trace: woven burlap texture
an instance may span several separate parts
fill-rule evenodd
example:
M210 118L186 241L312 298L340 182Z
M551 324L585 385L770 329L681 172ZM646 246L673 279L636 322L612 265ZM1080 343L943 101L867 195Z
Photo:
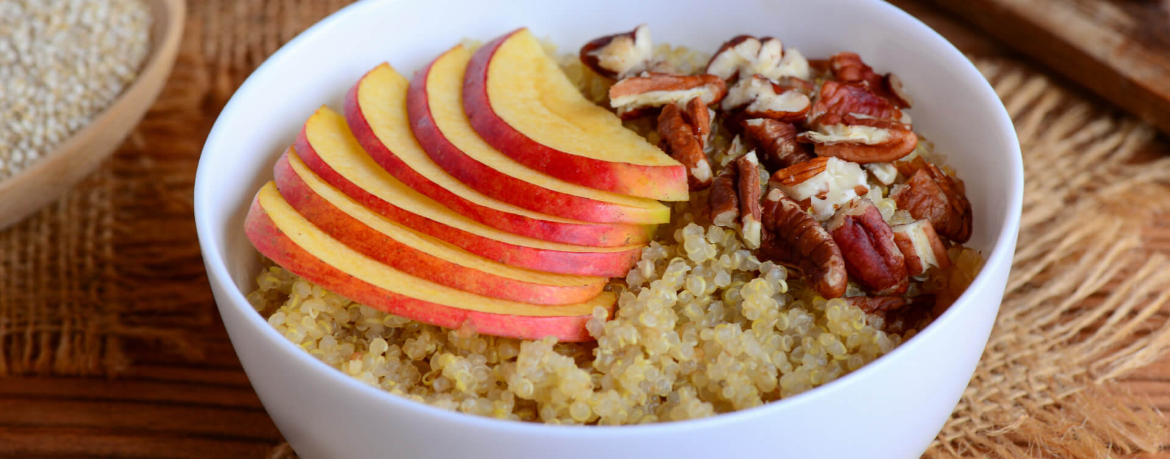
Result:
M1018 249L1004 304L981 363L948 424L927 453L927 457L1097 457L1158 449L1167 431L1162 416L1114 383L1119 377L1160 357L1170 346L1170 323L1166 308L1170 261L1142 248L1142 226L1170 207L1170 159L1149 160L1139 154L1154 136L1149 127L1094 106L1017 62L980 58L974 60L995 87L1016 124L1024 152L1026 191ZM347 1L210 0L190 2L188 28L175 70L160 99L111 161L61 200L0 235L0 375L41 373L115 376L133 362L124 357L123 344L132 340L198 358L200 350L185 339L184 330L211 323L215 312L200 261L193 224L191 190L200 147L218 111L251 70L295 35ZM276 457L292 454L284 447L273 450Z

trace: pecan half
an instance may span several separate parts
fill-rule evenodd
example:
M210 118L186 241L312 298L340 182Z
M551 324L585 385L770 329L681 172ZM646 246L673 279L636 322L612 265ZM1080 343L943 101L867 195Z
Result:
M749 249L756 249L760 247L761 241L761 229L762 212L760 204L761 186L759 174L759 163L754 150L736 159L736 167L738 174L738 186L741 223L741 236Z
M858 164L831 157L821 157L780 170L773 174L769 182L781 190L789 197L801 203L803 208L812 208L815 219L822 221L829 219L844 205L860 196L866 195L869 191L866 173Z
M580 49L579 57L583 64L601 75L612 78L622 78L626 76L637 74L648 69L653 55L653 50L649 28L646 24L641 24L632 31L601 37L588 42Z
M869 118L860 118L850 115L839 115L830 113L819 118L817 130L802 133L799 138L815 143L814 151L819 156L831 156L862 164L895 161L911 153L917 145L918 137L907 127L899 123Z
M709 105L721 101L728 92L724 81L712 75L681 75L661 73L645 73L640 76L625 78L611 86L609 91L610 103L624 119L628 119L638 113L639 109L657 107L673 104L683 103L695 98L701 99L704 104Z
M964 194L962 184L945 173L932 163L926 163L924 167L915 172L905 184L895 186L890 195L895 201L900 209L905 209L916 219L929 221L937 233L959 243L967 242L970 238L972 229L972 209L969 201Z
M849 297L844 299L851 305L856 306L869 314L882 313L900 308L910 303L907 298L899 296L879 296L875 297L865 296L860 296L856 297Z
M696 137L700 139L701 145L705 150L709 139L711 130L711 120L712 114L710 109L701 99L696 97L687 102L683 114L685 119L691 126Z
M739 77L758 74L775 81L784 77L794 77L808 81L810 73L808 62L800 52L792 48L786 49L780 40L770 37L758 38L748 35L739 35L724 43L708 63L706 73L718 76L729 81Z
M839 247L843 256L847 272L857 282L868 289L881 295L904 293L908 286L908 281L903 254L895 243L892 230L882 217L876 206L867 199L859 199L851 202L840 210L826 223L826 227Z
M688 182L691 192L705 189L711 185L713 175L709 160L702 147L702 143L695 134L695 130L684 118L682 110L676 104L669 104L664 106L658 118L657 130L666 145L668 153L686 167L688 175Z
M770 118L785 121L803 120L812 105L808 95L798 91L786 90L763 76L754 75L750 78L742 78L729 89L727 97L722 101L721 108L725 111L730 111L742 108L744 113L751 118Z
M910 276L918 276L930 269L936 267L944 269L950 266L950 261L946 248L928 220L918 220L911 223L892 226L894 241L904 257L907 271Z
M827 230L778 189L772 187L763 203L762 212L764 230L762 236L760 253L763 258L779 263L797 267L810 285L824 298L838 298L844 294L848 280L842 253Z
M879 96L868 90L865 86L858 84L848 84L830 80L823 83L814 103L808 113L809 124L815 126L819 124L822 117L827 114L833 114L858 118L865 117L894 122L909 124L901 110L887 99Z
M723 168L713 181L708 197L709 214L713 225L724 227L732 227L740 215L740 206L738 196L738 175L736 165L730 165Z
M910 108L913 101L905 93L900 79L892 73L884 75L879 75L869 66L862 61L859 55L851 52L841 52L829 58L829 66L835 78L840 81L850 83L864 83L876 94L889 100L901 108Z
M760 160L768 170L780 170L810 160L814 158L807 145L796 141L798 131L794 125L776 120L763 118L747 119L741 124L745 135L755 143L760 154Z

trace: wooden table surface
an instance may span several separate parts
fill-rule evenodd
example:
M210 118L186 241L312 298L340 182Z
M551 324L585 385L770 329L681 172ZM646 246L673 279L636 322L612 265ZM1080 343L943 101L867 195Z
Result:
M206 357L195 362L179 354L145 345L128 349L127 356L133 363L115 379L51 377L0 377L0 457L264 457L283 440L257 398L239 364L222 324L217 320L196 333ZM1011 51L918 0L898 0L893 2L930 24L968 53L1010 55ZM1170 355L1130 375L1123 383L1170 416ZM1150 222L1147 241L1151 250L1170 251L1170 220ZM1170 144L1160 138L1149 154L1159 154L1170 151ZM1161 453L1142 457L1170 459L1170 448ZM1170 446L1170 432L1165 443Z

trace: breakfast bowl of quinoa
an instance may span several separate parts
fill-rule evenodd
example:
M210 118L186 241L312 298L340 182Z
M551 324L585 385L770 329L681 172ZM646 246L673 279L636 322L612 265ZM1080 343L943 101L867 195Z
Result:
M459 5L368 2L343 9L284 46L248 79L224 109L205 145L196 183L196 217L204 259L222 318L252 384L280 430L302 457L576 457L758 455L802 457L912 457L924 451L953 409L974 370L997 312L1015 244L1022 192L1022 165L1012 125L993 91L960 52L920 22L882 1L733 3L714 11L698 2L552 5L524 1Z

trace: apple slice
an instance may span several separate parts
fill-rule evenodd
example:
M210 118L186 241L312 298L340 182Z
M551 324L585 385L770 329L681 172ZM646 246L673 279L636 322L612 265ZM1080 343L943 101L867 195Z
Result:
M653 224L669 222L670 207L654 200L601 191L567 182L526 167L488 144L474 130L464 112L461 94L465 70L471 55L464 47L456 46L439 57L413 77L407 97L407 107L415 136L428 155L445 170L462 182L491 197L528 209L561 217L593 222L615 222Z
M568 304L586 301L598 295L604 288L607 278L556 274L520 268L498 263L468 252L389 220L360 205L304 167L294 168L290 163L286 152L275 165L275 181L282 196L302 216L337 240L373 259L408 274L468 292L490 297L535 304Z
M606 191L669 201L688 201L688 191L685 167L635 133L623 127L619 118L607 110L585 99L552 59L545 54L539 41L526 29L522 28L486 44L475 53L466 72L463 89L463 105L473 127L485 141L522 164L566 181Z
M550 241L589 246L620 246L647 242L653 234L654 226L630 224L602 224L577 221L534 212L484 195L448 174L420 148L412 133L406 105L408 81L388 64L381 64L366 74L345 96L344 112L350 127L358 141L376 162L405 184L461 214L492 227L515 234Z
M295 168L302 163L327 182L366 207L396 222L497 262L540 271L591 276L616 277L625 276L630 268L640 257L641 245L617 247L588 247L537 240L500 231L461 215L408 187L384 170L363 150L349 130L343 117L326 107L322 107L306 122L288 159Z
M587 341L592 339L584 328L595 306L612 310L616 297L611 293L605 292L586 302L564 305L537 305L491 298L462 291L407 274L367 257L334 239L300 215L279 193L274 183L270 182L257 193L245 221L246 235L259 251L284 268L342 296L385 312L422 322L450 328L470 328L480 333L527 339L539 339L551 335L562 341Z

